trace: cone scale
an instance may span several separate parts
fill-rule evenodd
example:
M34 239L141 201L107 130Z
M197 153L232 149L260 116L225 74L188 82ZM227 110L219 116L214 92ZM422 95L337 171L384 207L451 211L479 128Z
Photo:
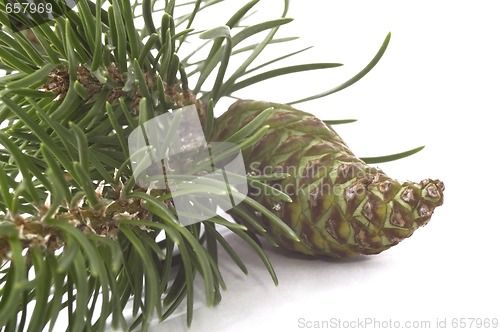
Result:
M302 241L298 242L291 240L263 216L259 216L262 225L274 240L282 247L309 255L337 257L355 256L361 254L377 254L395 245L413 234L416 229L428 223L435 208L443 203L444 184L438 180L425 179L418 183L394 181L378 168L370 166L355 156L335 131L316 117L286 105L246 100L235 102L216 122L214 141L223 140L248 123L267 108L274 107L273 111L263 124L271 127L258 142L243 152L246 167L249 174L264 175L283 172L290 174L288 178L267 183L289 195L293 202L282 202L260 188L251 188L249 195L268 208L291 227ZM243 222L236 214L232 214L236 221Z

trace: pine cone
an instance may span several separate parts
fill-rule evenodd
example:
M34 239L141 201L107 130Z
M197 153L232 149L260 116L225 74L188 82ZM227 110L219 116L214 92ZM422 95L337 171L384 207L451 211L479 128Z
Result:
M341 257L363 254L377 254L412 235L417 228L428 223L435 208L443 203L444 184L438 180L424 180L419 183L397 181L390 178L378 168L371 167L354 155L335 131L313 115L295 109L287 105L253 101L237 101L216 122L214 141L222 141L251 121L256 116L269 107L275 108L264 124L271 126L266 134L254 145L243 152L247 171L263 176L278 172L288 173L291 177L268 183L289 195L293 202L277 202L274 196L252 187L248 195L270 209L293 229L302 241L294 243L262 215L262 225L280 246L310 255ZM236 214L232 214L237 221L242 222Z

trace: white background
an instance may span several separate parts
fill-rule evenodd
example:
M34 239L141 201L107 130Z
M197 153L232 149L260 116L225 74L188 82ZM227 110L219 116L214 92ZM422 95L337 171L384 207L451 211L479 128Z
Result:
M500 48L500 26L498 2L494 1L291 1L289 16L296 20L283 28L280 36L300 36L299 46L315 46L293 62L342 62L344 67L302 75L290 75L242 92L238 96L246 98L285 102L329 89L351 77L370 61L390 30L392 37L388 50L376 68L359 82L345 90L325 98L295 106L325 119L357 118L359 122L336 127L339 133L358 156L373 156L393 153L424 145L424 151L404 160L379 165L386 173L397 179L418 181L428 177L441 179L446 185L444 205L436 210L431 223L397 246L379 255L345 260L312 259L266 247L281 284L275 287L264 266L242 241L228 234L229 239L246 263L250 272L248 276L243 275L227 256L221 255L221 268L228 287L220 304L214 308L206 308L201 283L198 289L193 322L190 331L301 331L299 319L324 321L332 319L351 320L371 318L381 322L429 321L436 329L436 319L446 320L447 330L452 331L452 318L500 318L500 294L498 262L500 226L498 164ZM186 331L184 311L179 312L154 330ZM281 1L263 0L259 8L271 17L279 17ZM223 13L205 24L209 27L220 25L229 17ZM276 46L270 55L282 55L283 50ZM244 1L227 1L240 7ZM359 329L349 328L342 331L355 331ZM367 326L364 331L375 330Z

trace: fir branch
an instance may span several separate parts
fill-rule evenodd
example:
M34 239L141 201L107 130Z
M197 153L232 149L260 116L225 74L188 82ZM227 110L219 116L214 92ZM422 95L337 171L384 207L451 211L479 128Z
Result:
M268 236L255 214L264 215L291 240L299 241L290 228L271 211L248 197L233 210L254 230L217 216L188 227L181 226L168 189L140 188L132 174L126 137L140 124L156 116L192 104L196 106L207 140L212 136L216 102L241 88L290 72L336 67L336 64L315 64L276 68L248 76L303 50L279 57L258 66L254 62L270 44L287 42L294 38L275 38L276 30L292 20L286 17L289 1L284 1L284 12L279 18L241 28L257 0L245 4L225 22L224 28L201 34L212 39L185 56L181 55L189 41L200 36L195 23L205 9L225 2L221 0L200 0L178 4L174 1L166 1L163 9L153 9L156 1L129 2L124 0L102 1L79 0L77 12L57 5L60 16L41 25L43 17L37 17L31 28L19 32L13 30L4 7L0 8L0 69L6 72L0 79L0 226L0 325L10 330L27 326L28 330L54 329L59 316L65 311L69 322L68 330L104 330L110 317L112 327L125 329L140 326L144 332L154 316L165 319L186 299L188 325L193 317L194 279L197 274L203 278L207 306L218 303L225 285L218 263L218 247L223 248L244 274L248 272L243 260L219 232L220 227L226 228L241 238L259 255L277 285L277 277L256 235ZM265 133L268 127L259 128L265 117L265 112L231 137L237 148L246 149ZM268 180L283 178L287 174L273 174L265 178L249 176L249 184L266 189L276 201L289 201L290 197L267 184ZM207 188L211 188L213 199L217 201L226 184L211 181L198 188L198 194L207 196ZM235 54L251 52L233 73L227 72L229 63ZM128 301L132 301L134 322L130 326L122 313ZM141 30L135 26L134 19L139 7L145 24ZM267 32L261 43L248 45L250 38ZM378 57L349 84L362 77L378 61ZM196 54L206 54L205 60L191 63L190 59ZM189 5L189 14L176 16L175 11ZM155 25L153 14L163 12L159 26ZM217 76L213 85L206 87L212 74ZM34 301L35 305L31 312L27 305Z

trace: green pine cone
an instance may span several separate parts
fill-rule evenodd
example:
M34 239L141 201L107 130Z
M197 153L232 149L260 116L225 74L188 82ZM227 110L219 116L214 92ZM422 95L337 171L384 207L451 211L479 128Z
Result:
M241 128L264 110L270 107L275 109L263 124L271 127L256 144L243 151L247 172L261 176L284 171L290 175L287 179L271 181L267 183L287 194L293 199L291 203L278 201L275 196L259 188L251 187L248 195L270 209L293 229L300 238L302 242L293 242L263 216L259 218L264 228L280 246L310 255L340 257L379 253L407 238L419 227L427 224L436 206L442 205L444 186L440 180L424 180L419 183L397 181L390 178L378 168L371 167L354 155L334 130L313 115L297 110L287 105L253 101L237 101L216 122L212 141L222 141ZM236 213L231 213L237 221L242 222Z

